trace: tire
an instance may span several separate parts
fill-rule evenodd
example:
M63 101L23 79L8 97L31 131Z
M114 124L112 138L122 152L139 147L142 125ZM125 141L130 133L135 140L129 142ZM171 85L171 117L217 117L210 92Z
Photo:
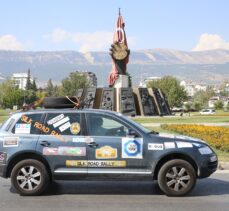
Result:
M45 191L50 182L50 178L48 174L48 172L44 164L40 161L31 159L21 161L15 165L11 173L11 182L13 187L17 190L20 195L29 196L39 195Z
M62 96L64 97L48 97L44 98L43 105L46 108L55 108L59 109L64 108L74 108L75 106L75 104L70 101L76 102L76 98L74 97L69 97L70 99L69 101L66 97Z
M160 169L158 175L158 184L161 190L168 196L183 196L191 192L194 187L196 183L196 174L194 169L192 165L188 162L184 160L176 159L166 162Z

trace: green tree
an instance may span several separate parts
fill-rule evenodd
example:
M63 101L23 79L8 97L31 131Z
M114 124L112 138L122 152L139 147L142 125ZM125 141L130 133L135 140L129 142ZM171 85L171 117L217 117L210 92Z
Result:
M54 94L54 87L51 79L49 79L47 83L46 89L47 95L48 96L53 96Z
M206 91L202 90L199 91L194 94L193 98L193 102L197 102L200 103L201 106L207 106L209 99L215 94L213 88L209 86L210 87L207 87Z
M220 86L220 95L223 96L228 96L228 92L226 91L227 85L229 82L226 78Z
M229 111L229 103L228 101L226 108L227 111Z
M221 100L219 100L214 103L214 108L218 110L223 109L224 104L223 103Z
M36 92L37 91L37 87L35 79L33 79L33 82L31 86L31 90L35 91Z
M38 90L36 93L36 98L38 99L42 99L46 97L47 96L47 92L46 92L43 90Z
M32 90L24 90L24 100L25 102L23 103L29 104L33 103L38 99L37 96L36 92Z
M189 103L185 103L184 106L186 111L190 111L192 107L192 103L188 102Z
M187 94L183 87L181 85L180 87L180 82L174 77L170 76L166 76L161 79L148 82L147 87L153 87L161 89L167 98L170 107L180 107L185 100L187 100Z
M83 88L89 87L89 82L86 76L81 73L77 72L72 72L74 73L70 73L69 77L68 77L63 80L62 81L61 88L60 86L61 91L60 91L62 95L68 95L72 96L76 95L77 90Z
M23 94L22 90L21 90L16 86L14 81L9 79L0 84L0 104L2 108L11 108L15 105L17 105L21 106L23 102Z
M202 106L200 102L194 102L193 105L194 110L196 111L200 111L202 108Z
M31 90L32 86L31 79L31 73L30 69L28 69L27 74L26 88L26 90Z

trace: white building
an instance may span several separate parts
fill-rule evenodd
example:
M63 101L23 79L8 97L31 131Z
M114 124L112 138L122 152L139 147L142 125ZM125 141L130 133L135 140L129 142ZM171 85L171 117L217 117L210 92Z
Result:
M148 82L158 80L162 78L160 77L148 77L146 78L141 80L139 86L140 87L146 88L148 83Z
M26 88L27 81L28 75L28 73L14 73L12 76L12 80L14 80L17 87L18 85L19 89L25 90ZM33 79L31 77L31 83Z
M198 84L191 82L182 81L181 80L180 85L183 86L189 97L195 96L194 95L195 93L199 91L206 91L207 87L207 86L202 84Z
M209 109L210 108L214 108L214 106L215 102L220 101L224 102L223 103L223 107L226 108L229 102L229 97L221 96L215 96L211 98L210 99L208 102Z

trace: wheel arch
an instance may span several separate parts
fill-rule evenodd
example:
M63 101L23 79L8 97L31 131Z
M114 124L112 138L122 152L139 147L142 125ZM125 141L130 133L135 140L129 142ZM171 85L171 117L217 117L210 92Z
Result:
M193 167L196 173L197 176L198 174L198 166L192 157L186 154L180 153L170 153L172 154L168 154L163 157L159 160L155 166L153 175L153 179L157 180L158 174L161 167L167 162L174 159L179 159L184 160L190 163Z
M47 160L41 155L36 152L32 151L28 151L30 152L25 152L17 154L9 161L6 173L6 177L9 178L11 175L11 173L15 165L19 162L23 160L30 159L38 160L38 161L42 162L45 166L47 170L49 175L50 175L50 180L52 177L51 178L52 173L51 175L51 170Z

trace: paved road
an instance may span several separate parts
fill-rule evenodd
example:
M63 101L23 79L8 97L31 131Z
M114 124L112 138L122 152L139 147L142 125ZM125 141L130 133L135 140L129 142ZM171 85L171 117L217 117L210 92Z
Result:
M157 211L162 211L166 210L171 211L229 211L229 170L225 173L217 173L207 179L199 180L196 187L190 196L181 198L177 197L167 197L162 194L155 183L147 182L89 182L85 181L81 182L59 182L49 190L46 195L37 197L21 197L11 188L9 180L0 179L0 211L25 211L29 210L36 211L78 211L76 210L84 211L88 210L93 211L97 210L112 211L139 211L150 210Z

